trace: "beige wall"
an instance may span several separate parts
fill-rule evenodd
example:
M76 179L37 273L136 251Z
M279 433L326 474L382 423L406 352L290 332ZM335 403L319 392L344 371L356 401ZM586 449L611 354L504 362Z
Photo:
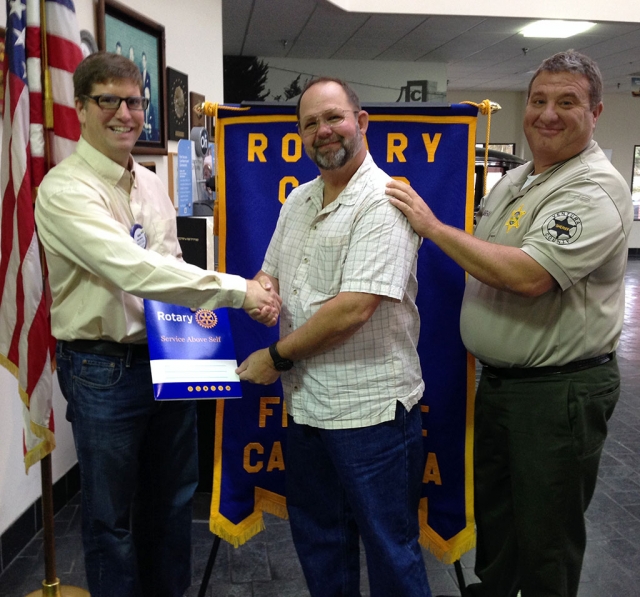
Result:
M300 59L269 57L261 57L269 67L268 77L265 88L270 90L270 95L266 98L267 102L282 93L284 89L299 73L303 73L300 82L301 87L307 79L317 76L329 75L349 80L362 102L394 102L398 99L399 91L408 81L427 80L437 85L436 91L442 93L446 91L447 80L446 65L442 63L424 62L400 62L364 60Z

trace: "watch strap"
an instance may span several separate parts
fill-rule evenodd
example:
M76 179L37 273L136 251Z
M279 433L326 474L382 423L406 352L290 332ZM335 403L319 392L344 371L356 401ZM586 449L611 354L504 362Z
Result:
M277 341L270 345L268 349L276 370L281 371L288 371L293 367L294 363L289 359L282 357L279 353L277 349Z

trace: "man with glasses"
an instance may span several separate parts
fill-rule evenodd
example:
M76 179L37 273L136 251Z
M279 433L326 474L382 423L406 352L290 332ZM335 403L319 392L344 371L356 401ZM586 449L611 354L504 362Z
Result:
M254 352L237 369L241 379L266 385L275 382L281 373L287 409L286 497L293 538L312 597L355 597L360 595L359 537L363 542L367 559L371 597L431 597L419 541L418 511L424 462L419 401L424 389L416 347L420 321L415 303L418 238L399 212L394 213L384 191L389 177L376 166L363 143L369 120L355 93L343 80L322 77L308 83L300 97L297 109L299 131L307 154L318 166L320 177L295 189L285 202L258 277L266 275L282 295L281 339L270 347Z
M142 299L149 298L196 308L213 309L224 306L245 309L251 316L268 325L276 325L281 301L266 278L262 283L198 268L183 262L176 232L175 210L159 177L135 163L130 153L141 132L148 100L141 95L142 77L137 66L123 56L101 52L88 56L74 73L75 104L82 131L75 153L51 170L40 187L36 205L38 232L46 253L52 297L51 316L53 334L57 339L57 369L61 389L68 403L67 417L72 424L81 477L83 546L89 589L93 597L181 597L190 585L190 540L192 499L197 483L196 407L194 401L154 402Z

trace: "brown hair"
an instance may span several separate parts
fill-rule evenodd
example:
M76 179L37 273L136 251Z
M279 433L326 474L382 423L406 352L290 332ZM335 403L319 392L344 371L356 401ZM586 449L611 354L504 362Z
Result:
M95 84L104 84L116 81L130 81L142 90L142 78L139 68L130 60L121 55L108 52L97 52L86 57L78 66L73 74L74 92L75 97L80 99L91 94Z

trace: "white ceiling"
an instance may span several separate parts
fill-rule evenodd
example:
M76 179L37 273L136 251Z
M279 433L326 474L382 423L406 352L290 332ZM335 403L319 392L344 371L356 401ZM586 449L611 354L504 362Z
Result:
M223 0L223 42L225 54L268 57L432 62L447 63L448 90L525 90L532 73L542 60L556 52L572 48L583 52L597 61L602 72L606 92L629 92L631 75L640 76L640 23L601 22L584 34L561 40L525 38L518 32L533 19L482 17L371 14L345 12L325 0Z

